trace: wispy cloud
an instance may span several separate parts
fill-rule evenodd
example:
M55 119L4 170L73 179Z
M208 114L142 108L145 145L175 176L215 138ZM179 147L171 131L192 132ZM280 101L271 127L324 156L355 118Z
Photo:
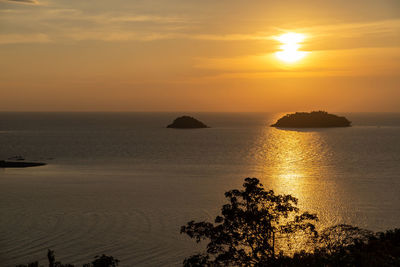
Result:
M73 41L82 41L86 40L110 42L133 41L149 41L182 38L188 38L183 32L186 30L189 23L186 18L178 16L165 16L145 14L133 14L127 15L123 13L88 13L78 9L50 8L46 6L33 12L29 10L21 9L10 9L0 10L4 24L8 24L8 32L13 28L18 29L18 32L11 32L14 36L7 41L3 37L3 44L15 42L20 43L24 40L29 43L38 41L37 35L28 34L25 38L21 38L27 33L36 31L44 33L56 42Z
M46 34L42 34L38 33L40 34L0 34L0 44L12 44L31 43L47 43L51 42L50 38Z
M3 2L6 1L4 2L9 2L23 4L33 4L35 5L40 3L36 0L3 0Z
M204 28L198 21L184 15L169 14L163 15L155 13L150 14L142 12L133 13L122 11L99 11L83 10L72 8L63 8L59 6L45 6L40 2L40 7L33 11L17 7L12 9L0 10L2 21L2 28L16 36L29 35L36 43L38 34L34 35L32 33L44 34L54 42L94 40L108 42L169 40L173 39L180 40L214 41L221 42L265 41L264 51L272 51L279 45L273 40L273 36L290 29L280 29L272 26L266 27L260 31L234 32L215 31L213 27ZM312 27L292 29L292 30L307 33L311 36L304 44L304 50L326 50L345 49L361 47L383 47L393 45L395 41L400 39L400 19L357 23L322 25L316 25ZM39 4L38 0L0 0L14 3ZM12 38L20 43L24 40L31 42L29 38L19 38Z
M177 38L177 36L173 34L163 33L137 33L126 31L113 31L115 32L107 31L91 31L79 30L75 30L67 33L63 36L68 39L76 41L83 41L87 40L96 41L115 42L128 41L150 41L172 39Z
M181 23L186 21L184 18L180 17L164 16L144 15L137 15L135 16L106 16L110 22L152 22L173 23Z
M146 41L150 41L164 39L181 39L207 41L225 41L229 42L238 41L266 41L270 42L270 47L275 49L276 43L274 36L286 30L281 29L271 28L264 32L223 34L203 33L194 31L188 26L189 22L183 18L173 17L165 17L149 16L143 15L122 17L106 15L87 17L87 20L102 26L97 29L103 33L90 35L90 40L98 36L99 40L108 41L127 41L131 40ZM386 39L400 38L400 20L392 20L388 21L380 21L364 23L356 23L318 26L305 28L293 29L295 31L305 32L309 34L309 39L304 43L305 49L318 50L351 49L358 45L361 47L371 47L394 46L391 42L388 43ZM165 24L176 23L176 27L161 27L138 29L120 26L124 22L148 22ZM82 29L80 36L84 35L86 31ZM353 42L349 39L357 40L357 42ZM81 36L80 40L86 39ZM327 38L332 41L326 42ZM372 39L371 36L378 37ZM110 36L105 39L104 36ZM70 36L78 36L76 34ZM370 40L374 39L374 43ZM266 49L269 50L267 45Z
M252 34L224 34L220 35L210 34L196 34L192 35L188 34L187 38L200 40L221 41L234 41L255 40L268 40L272 38L269 35L272 33L256 33Z
M362 48L387 47L398 47L400 43L400 19L394 19L390 20L383 20L360 23L350 23L327 25L320 25L311 27L296 29L301 32L308 33L309 37L304 44L304 49L313 51L342 50Z

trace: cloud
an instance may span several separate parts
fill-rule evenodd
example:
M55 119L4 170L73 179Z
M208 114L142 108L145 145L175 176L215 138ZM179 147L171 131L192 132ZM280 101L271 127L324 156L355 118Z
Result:
M172 39L176 38L178 37L172 34L152 33L136 33L128 31L124 31L112 32L107 30L103 31L93 31L78 30L74 31L71 31L63 36L68 39L78 41L90 40L93 41L117 42L126 41L150 41Z
M40 34L0 34L0 45L3 44L12 44L31 43L47 43L51 42L50 38L45 34L38 33Z
M310 38L305 41L304 46L304 50L317 51L342 50L364 48L383 48L398 47L400 42L400 19L395 19L391 20L384 20L359 23L336 24L316 26L307 28L297 29L301 32L308 33Z
M236 41L257 40L268 40L272 38L265 33L256 33L254 34L230 34L222 35L204 34L188 35L188 38L199 40L222 41Z
M107 18L109 22L144 22L165 23L182 23L186 20L180 17L156 16L152 15L137 15L135 16L110 16Z
M36 0L6 0L6 2L11 2L23 4L32 4L36 5L40 3Z
M246 31L240 28L235 31L225 31L216 27L206 27L195 18L182 14L162 14L143 12L111 11L107 10L98 11L62 7L43 4L43 0L39 0L41 6L34 11L20 8L0 10L0 15L2 19L2 28L13 34L43 33L50 37L53 42L78 41L88 40L110 42L141 41L173 40L184 40L204 42L226 42L242 44L246 42L260 46L263 41L262 50L249 52L249 54L275 51L279 45L272 37L288 30L302 32L310 36L302 45L302 49L308 51L344 50L352 48L367 47L382 47L397 46L399 39L400 19L371 21L367 22L335 24L315 24L311 26L300 28L284 29L271 25L256 29L252 31ZM12 3L39 4L38 0L0 0ZM25 38L16 38L20 40Z

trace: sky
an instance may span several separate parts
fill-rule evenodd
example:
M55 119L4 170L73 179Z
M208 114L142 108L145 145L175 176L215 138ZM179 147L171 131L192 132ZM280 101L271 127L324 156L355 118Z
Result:
M252 1L224 0L85 0L0 0L0 111L174 111L271 112L321 110L344 112L400 112L400 0L287 0L283 1L257 0ZM275 53L283 49L278 37L288 33L300 33L305 39L298 43L298 51L305 52L305 57L291 64L278 59Z

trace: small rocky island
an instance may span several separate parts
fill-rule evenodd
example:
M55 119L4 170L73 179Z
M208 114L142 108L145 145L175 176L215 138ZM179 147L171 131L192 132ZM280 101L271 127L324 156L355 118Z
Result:
M351 122L347 118L328 113L324 111L314 111L309 113L305 112L297 112L292 114L288 114L279 119L276 123L271 125L271 127L290 128L317 128L340 127L351 127Z
M33 162L15 161L10 161L0 160L0 168L20 168L33 167L46 165L45 163Z
M202 122L192 117L188 116L183 116L175 119L172 124L168 125L167 128L189 129L202 128L210 128Z

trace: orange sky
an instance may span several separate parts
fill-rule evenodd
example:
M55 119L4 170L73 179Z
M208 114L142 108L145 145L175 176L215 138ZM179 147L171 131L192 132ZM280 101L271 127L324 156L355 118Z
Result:
M86 1L36 0L0 0L0 111L287 111L321 109L332 111L400 111L400 2L396 0L281 1L193 0L156 0L152 1L100 0ZM275 37L288 32L303 33L306 37L298 50L309 52L303 59L290 65L277 59L275 55L282 45Z

